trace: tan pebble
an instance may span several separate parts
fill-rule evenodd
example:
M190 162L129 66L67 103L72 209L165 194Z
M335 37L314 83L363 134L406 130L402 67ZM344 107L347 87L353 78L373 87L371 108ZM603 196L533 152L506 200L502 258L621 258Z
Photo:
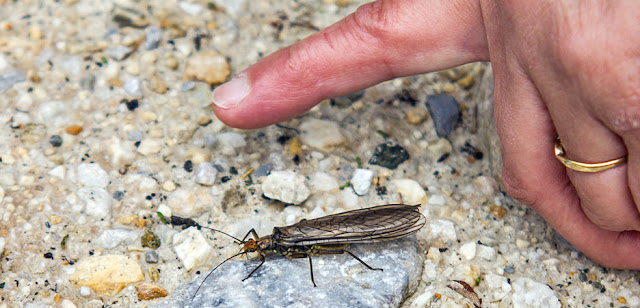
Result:
M146 220L144 219L138 219L140 220L136 220L134 224L136 224L134 225L140 228L144 228L146 225Z
M492 205L490 209L490 215L496 218L502 218L505 214L506 211L505 210L503 207L495 205Z
M61 302L61 296L59 294L55 294L54 297L54 302L58 304Z
M176 188L176 186L174 182L172 181L166 181L162 186L163 190L170 192L174 191Z
M7 30L11 30L12 28L12 26L10 22L8 21L3 21L1 22L0 23L0 29Z
M160 277L159 278L160 273L157 267L153 266L152 266L148 268L149 279L150 278L153 282L157 282L158 281Z
M64 130L69 134L73 135L77 135L79 134L83 131L83 127L79 125L70 125Z
M427 110L421 109L413 109L409 111L408 111L406 115L407 122L411 124L416 125L423 123L428 117L428 113Z
M443 91L449 93L453 93L455 90L455 86L453 84L449 83L446 83L442 88Z
M152 122L156 121L158 117L156 113L150 111L146 111L141 114L141 118L146 122Z
M175 56L171 55L165 59L165 64L169 69L173 70L177 69L179 64L178 60Z
M205 126L211 123L212 121L212 119L208 116L204 114L203 114L199 116L197 120L198 124L202 126Z
M52 148L48 148L43 151L43 152L45 156L50 156L56 153L56 150Z
M622 296L618 297L618 299L619 303L624 304L628 303L627 302L626 298Z
M113 87L121 87L123 83L119 78L113 78L108 80L108 86Z
M124 225L129 225L131 224L139 218L139 216L135 214L129 214L131 215L126 215L122 216L117 219L117 222Z
M135 286L138 293L138 298L142 300L149 300L157 298L164 297L168 296L168 292L164 289L154 284L148 283L143 283Z
M186 68L184 74L184 79L189 80L199 80L204 81L210 84L218 84L224 82L230 73L230 67L225 57L217 52L215 51L209 50L200 52L190 57L187 61Z
M38 25L33 25L29 27L29 37L33 40L39 40L41 39L43 35L42 30Z
M162 94L166 93L168 90L168 86L160 76L156 75L155 75L151 77L150 81L149 86L151 90L157 93Z
M467 89L473 86L475 82L474 76L471 74L467 74L467 75L457 81L458 84L464 88Z
M298 155L302 153L302 146L299 138L295 137L293 137L288 141L287 145L289 153L289 154L293 156Z
M62 218L56 215L53 215L49 217L49 220L51 224L55 225L61 223L63 221Z
M142 281L144 279L144 275L138 263L133 259L124 255L108 255L104 256L92 256L79 260L74 266L75 270L73 274L69 279L77 286L86 286L90 288L99 295L108 296L114 296L129 284Z

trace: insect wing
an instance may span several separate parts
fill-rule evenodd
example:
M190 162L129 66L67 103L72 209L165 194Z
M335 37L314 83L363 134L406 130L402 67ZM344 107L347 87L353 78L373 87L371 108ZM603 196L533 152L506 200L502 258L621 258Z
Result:
M426 219L419 211L419 205L391 204L350 211L309 220L303 220L295 224L285 227L275 228L274 235L278 244L286 246L299 246L329 243L339 244L348 243L370 243L398 238L415 233L426 224Z

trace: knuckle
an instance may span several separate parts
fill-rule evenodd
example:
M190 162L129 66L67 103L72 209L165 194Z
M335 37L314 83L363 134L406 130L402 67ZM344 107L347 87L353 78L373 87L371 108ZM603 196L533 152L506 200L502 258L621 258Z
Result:
M509 168L507 166L503 166L502 173L502 181L505 192L512 197L528 206L530 206L535 209L536 200L537 200L535 193L533 193L531 188L527 186L527 182L523 180L523 178L515 173Z
M640 132L640 95L636 94L632 94L630 99L623 99L624 102L621 107L607 110L608 116L609 119L606 119L610 124L614 132L622 136Z

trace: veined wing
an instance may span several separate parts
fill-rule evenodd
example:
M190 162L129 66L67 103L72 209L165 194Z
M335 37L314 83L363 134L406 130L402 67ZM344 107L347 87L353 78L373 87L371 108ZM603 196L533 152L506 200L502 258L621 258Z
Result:
M326 216L310 220L303 220L290 226L274 228L274 239L278 244L288 246L300 246L327 243L331 244L352 243L370 243L403 237L414 233L424 226L426 219L419 211L419 205L392 204L372 207Z

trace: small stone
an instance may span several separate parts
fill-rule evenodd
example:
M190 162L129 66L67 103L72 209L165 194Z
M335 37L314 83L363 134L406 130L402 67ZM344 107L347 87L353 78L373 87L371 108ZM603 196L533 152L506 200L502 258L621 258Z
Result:
M169 69L174 70L178 68L179 62L178 60L175 56L171 55L170 55L165 58L165 64Z
M126 93L132 97L139 98L143 96L140 79L135 77L133 77L128 79L124 82L122 86Z
M528 248L530 244L530 242L526 240L519 238L517 238L516 241L516 246L520 249L522 250Z
M174 235L173 238L173 247L179 260L182 262L186 270L189 271L206 263L209 257L212 253L212 249L205 239L201 232L194 227L190 227Z
M176 188L176 186L174 182L170 180L169 180L162 184L162 189L168 192L171 192L175 190Z
M94 90L95 86L96 79L95 75L91 74L88 74L86 75L80 79L80 86L83 90L92 91Z
M160 74L154 74L150 79L148 85L151 90L157 93L162 94L166 93L169 89L169 87Z
M116 228L114 229L107 229L96 239L96 243L105 249L112 249L122 244L126 244L134 242L139 236L139 231L123 228Z
M30 26L28 31L29 33L29 37L33 40L39 40L43 37L43 33L42 30L39 25L35 24Z
M118 218L117 219L116 221L120 224L126 225L130 225L139 218L139 216L135 214L131 214L129 215L125 215Z
M299 138L295 137L292 137L287 143L287 147L288 151L291 156L301 155L302 153L302 145Z
M366 90L362 90L351 94L331 99L331 103L341 108L345 108L350 106L355 102L359 100L364 96Z
M49 217L49 220L52 225L55 225L61 223L63 221L62 218L56 215L53 215ZM0 200L1 202L1 197Z
M101 256L92 256L79 260L74 267L75 270L70 279L75 285L88 287L98 294L105 296L114 296L129 284L142 281L144 277L142 270L136 261L127 256L121 255L105 255Z
M162 31L159 27L152 26L145 29L145 36L144 47L146 50L150 50L154 49L158 47L161 41L163 32Z
M432 117L438 136L442 138L447 137L454 129L458 121L460 109L459 104L454 97L446 94L437 94L433 95L428 95L426 105Z
M409 159L410 157L408 153L404 148L399 145L394 145L391 143L384 143L377 146L373 155L369 161L370 164L378 165L390 169L395 169L402 163Z
M119 190L115 192L114 192L112 196L114 200L118 200L118 201L122 200L125 196L124 192Z
M438 264L442 259L442 254L439 249L439 248L432 246L428 249L427 258L429 260L430 260L436 264Z
M109 177L107 173L99 164L95 163L81 163L76 170L76 176L79 183L85 186L92 186L104 188L108 185L110 181Z
M62 145L63 141L61 137L62 136L56 135L52 135L49 141L50 144L54 147L59 147Z
M215 183L217 172L216 168L209 162L202 162L195 168L194 173L194 181L199 184L209 186L213 185Z
M79 288L79 293L82 297L86 297L90 296L91 292L91 289L88 287L84 286Z
M195 88L196 84L194 81L187 81L183 83L182 83L180 87L181 91L186 92L193 90Z
M151 300L157 298L164 297L168 296L168 292L164 289L154 284L148 283L144 283L136 285L136 290L138 293L138 298L141 300Z
M184 74L184 78L188 80L194 79L204 81L212 85L221 83L225 81L230 73L229 65L225 57L217 52L210 50L197 53L194 55L187 59L186 68Z
M200 126L205 126L209 125L212 121L212 119L207 115L206 115L203 114L198 117L197 122Z
M424 122L428 117L428 113L426 110L422 109L415 108L408 111L406 115L407 122L414 125L418 125Z
M473 181L474 186L482 195L489 196L494 195L497 188L498 188L498 184L492 177L488 176L481 175L481 176L476 177Z
M66 175L66 168L63 166L56 166L48 172L49 175L57 177L61 179L65 179Z
M217 138L218 140L221 145L226 146L233 148L238 148L246 146L246 142L244 136L244 135L234 132L224 132L220 134L218 134Z
M137 152L142 155L146 156L155 154L159 153L162 147L162 142L156 139L145 139L144 141L143 139L137 149Z
M273 164L268 163L258 167L252 174L252 178L253 177L257 178L266 176L270 174L273 169Z
M442 241L456 241L457 237L454 224L452 221L448 220L440 219L436 219L429 224L429 228L430 234L432 239L438 239Z
M493 261L494 260L496 256L496 252L494 248L484 245L479 244L478 246L477 244L477 256L482 259L489 261Z
M78 198L85 203L85 210L87 214L97 218L107 218L111 216L112 203L112 199L109 193L103 188L92 186L87 186L82 188L77 191Z
M469 73L462 78L458 80L457 81L458 84L464 88L467 89L471 87L475 84L475 80L473 74Z
M15 162L15 158L10 154L2 154L4 155L0 155L0 160L3 164L10 165L14 164Z
M324 172L316 172L310 176L309 181L309 185L311 192L333 191L339 188L339 184L335 178L329 174Z
M143 247L147 247L152 249L156 249L161 246L161 242L160 238L151 231L149 229L145 229L145 230L141 238L141 246Z
M431 153L433 159L438 159L442 157L443 157L443 155L451 153L453 148L451 144L447 139L443 138L440 138L432 142L427 146L427 150Z
M343 135L338 124L334 122L330 121L315 119L308 119L299 126L300 134L300 139L302 143L311 147L326 151L329 151L335 147L340 145L346 142L346 139Z
M515 269L514 266L505 266L504 268L504 272L508 274L513 274L515 273Z
M493 217L497 218L501 218L505 215L506 211L502 206L492 205L490 207L490 215Z
M356 194L361 196L367 194L370 189L374 175L373 171L366 169L359 168L355 170L355 171L351 179L351 183Z
M154 250L147 250L145 253L145 260L147 263L154 264L159 262L159 257L158 253Z
M462 245L461 246L459 250L460 255L462 255L466 260L470 260L474 258L476 254L477 243L475 242L469 242Z
M410 179L395 179L391 181L391 184L395 186L397 192L400 196L403 203L412 205L421 204L425 204L427 201L427 196L425 191L417 181Z
M200 4L195 2L180 1L178 4L179 8L183 10L186 13L192 16L198 16L204 9L204 7Z
M269 198L292 204L299 204L306 200L309 196L310 192L305 183L305 180L303 176L292 171L274 171L265 178L262 184L262 189L265 196Z
M523 277L512 279L513 296L512 294L513 307L519 308L520 307L548 307L550 308L561 307L559 300L553 292L551 288L545 284L539 283L529 278Z
M83 127L79 125L71 125L67 127L66 127L65 131L69 134L73 135L77 135L81 133L83 131Z
M426 202L430 205L435 205L442 206L446 204L446 200L444 196L442 195L432 195L428 198L428 202Z
M20 70L10 70L0 74L0 91L3 91L11 88L16 84L22 82L26 80L26 75L24 71Z
M129 56L134 50L133 48L125 46L116 46L118 47L107 48L105 52L107 56L117 61L119 61L123 60Z

